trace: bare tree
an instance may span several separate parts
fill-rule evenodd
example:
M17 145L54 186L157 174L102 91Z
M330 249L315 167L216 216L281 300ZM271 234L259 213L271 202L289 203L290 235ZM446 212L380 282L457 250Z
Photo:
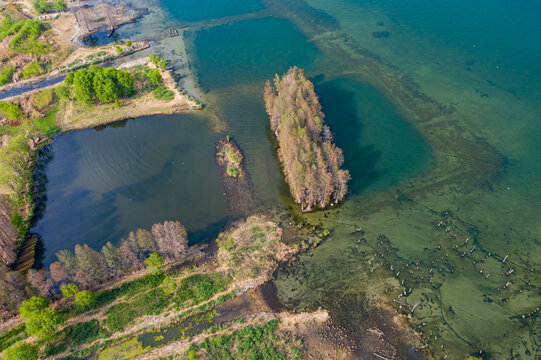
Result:
M185 257L187 249L187 233L184 226L177 222L167 221L162 224L154 224L152 228L152 235L158 247L158 251L166 260L170 261L183 259Z

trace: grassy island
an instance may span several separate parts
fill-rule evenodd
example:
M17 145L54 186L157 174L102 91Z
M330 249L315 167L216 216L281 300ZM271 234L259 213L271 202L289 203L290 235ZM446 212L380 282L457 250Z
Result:
M244 157L238 147L228 138L225 140L221 140L217 143L216 148L216 159L219 166L225 167L227 175L235 178L240 176L244 176L244 171L242 165Z
M218 141L216 145L216 162L221 169L222 177L228 210L233 214L248 214L256 207L256 201L250 176L244 166L244 156L239 148L229 136L224 140Z
M315 208L324 208L335 203L342 201L347 192L347 183L350 179L349 171L341 169L344 161L342 150L332 143L332 135L330 129L323 124L324 116L312 83L305 78L303 70L295 67L282 77L277 75L273 85L267 81L264 98L267 112L270 117L271 128L275 135L279 146L278 152L291 193L296 202L301 205L303 211L311 211Z

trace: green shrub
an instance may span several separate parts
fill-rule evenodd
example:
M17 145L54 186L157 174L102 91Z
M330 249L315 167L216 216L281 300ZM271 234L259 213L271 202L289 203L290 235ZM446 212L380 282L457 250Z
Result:
M207 275L196 274L182 280L176 295L175 298L175 302L180 305L193 303L197 303L208 300L217 293L225 290L226 286L226 283L220 279L214 279Z
M4 17L1 24L0 29L0 41L2 41L8 36L16 34L20 29L23 25L25 20L18 21L16 22L11 19L8 17Z
M39 62L34 62L27 65L23 68L22 74L25 79L40 75L45 71Z
M164 265L164 261L162 256L161 256L157 253L153 253L144 261L147 268L152 274L156 274L161 273L161 269L160 268Z
M153 94L156 99L169 101L173 99L175 95L173 91L169 90L165 85L160 86L154 90Z
M44 13L50 11L52 7L46 0L34 0L32 4L33 7L36 12L42 14L40 13Z
M60 11L64 11L67 10L67 5L65 1L63 0L54 0L54 3L53 3L56 10Z
M70 93L69 88L66 86L62 85L55 87L55 93L57 97L61 99L64 98L68 98Z
M13 226L17 229L19 239L24 239L26 235L28 228L28 224L18 212L14 211L11 215L11 222Z
M10 82L11 82L13 73L15 72L16 68L16 67L12 65L9 65L5 67L0 71L0 86L4 85Z
M147 75L152 84L157 85L161 83L162 79L162 77L158 69L149 69Z
M86 291L82 291L75 293L75 305L82 309L88 309L92 307L96 302L96 297L91 291L85 290Z
M22 113L19 107L16 105L6 102L0 101L0 114L6 115L8 119L12 121L18 121L22 117Z
M133 92L134 79L127 71L123 71L112 68L103 68L93 65L87 69L78 70L73 76L66 76L65 83L67 85L73 84L73 96L78 100L85 103L90 104L96 99L103 103L108 103L115 102L120 97L130 96Z

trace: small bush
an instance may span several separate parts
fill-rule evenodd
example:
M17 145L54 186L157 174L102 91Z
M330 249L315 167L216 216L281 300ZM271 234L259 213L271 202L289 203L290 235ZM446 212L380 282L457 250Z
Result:
M39 62L34 62L27 65L23 68L22 74L25 79L40 75L45 71Z
M5 67L0 71L0 86L4 85L10 82L11 82L13 73L15 72L16 68L16 67L12 65L9 65Z

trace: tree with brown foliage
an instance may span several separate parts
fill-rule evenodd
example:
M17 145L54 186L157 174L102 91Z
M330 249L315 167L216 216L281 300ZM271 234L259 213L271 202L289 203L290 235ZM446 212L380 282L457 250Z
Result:
M276 75L273 86L267 81L264 97L267 112L270 118L271 129L276 136L279 146L278 153L292 195L296 202L301 205L303 211L312 211L315 207L324 208L333 203L337 203L343 200L347 192L347 183L350 179L349 171L340 168L344 162L342 150L332 143L332 135L329 128L323 124L324 116L322 109L312 83L305 78L303 70L295 67L282 77Z
M69 277L64 265L59 261L55 261L57 262L52 263L49 268L51 277L54 282L61 285L66 283L69 281Z
M29 282L38 292L41 296L50 299L54 298L55 290L54 292L55 284L51 276L50 271L46 268L42 268L38 270L30 269L27 274L27 278Z
M144 266L143 260L138 256L137 247L130 240L130 238L121 240L121 245L119 249L125 263L131 271L136 271L141 270Z
M152 228L152 235L157 245L159 254L163 256L167 261L180 260L186 256L188 242L187 241L187 233L185 227L178 222L167 221L162 224L154 224Z
M7 267L0 263L0 320L5 320L18 314L18 308L23 300L25 300L29 295L26 291L25 287L26 283L21 273L9 270Z

